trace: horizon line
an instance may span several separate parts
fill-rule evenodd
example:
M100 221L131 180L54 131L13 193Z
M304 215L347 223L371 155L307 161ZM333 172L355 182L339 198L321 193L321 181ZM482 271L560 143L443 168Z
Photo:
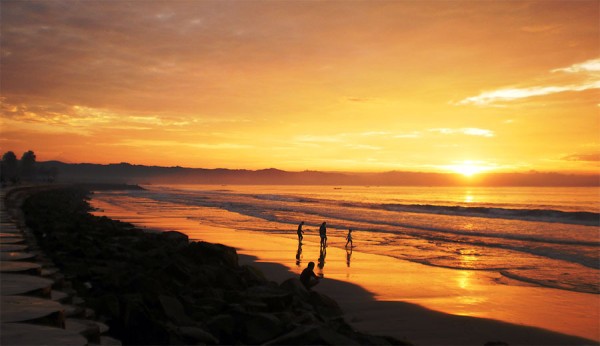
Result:
M431 174L436 174L454 176L462 176L462 174L455 172L427 171L405 170L392 169L390 170L368 171L346 171L324 170L315 169L295 170L287 170L274 167L253 169L249 168L237 168L217 167L213 168L181 166L180 165L170 166L140 164L128 162L99 163L89 162L68 162L57 160L49 160L45 161L38 161L38 163L49 162L56 162L64 164L77 164L98 165L105 166L126 164L132 166L167 168L195 169L208 170L227 170L234 171L238 170L245 171L262 171L275 170L283 172L296 173L311 172L326 173L349 174L372 174L395 173ZM486 171L478 173L469 178L474 178L488 175L505 174L553 174L583 176L596 176L600 177L600 172L583 172L561 171L542 171L531 169L527 171Z

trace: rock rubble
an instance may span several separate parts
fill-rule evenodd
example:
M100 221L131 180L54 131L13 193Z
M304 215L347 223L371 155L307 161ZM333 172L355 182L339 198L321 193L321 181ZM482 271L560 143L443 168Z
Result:
M28 227L33 230L41 247L46 251L85 302L110 329L109 334L127 344L303 344L366 344L406 344L390 337L368 335L355 330L344 320L342 310L334 300L315 291L307 291L296 278L291 278L280 284L269 280L254 267L239 264L235 249L222 245L203 242L190 242L186 235L177 232L149 233L136 228L130 224L91 215L88 201L89 191L77 188L62 188L37 193L26 200L23 209Z

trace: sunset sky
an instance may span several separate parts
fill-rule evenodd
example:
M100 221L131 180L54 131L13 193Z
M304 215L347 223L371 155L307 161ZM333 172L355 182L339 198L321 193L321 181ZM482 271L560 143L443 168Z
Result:
M530 170L591 173L600 169L600 1L289 1L1 1L1 86L0 151L12 150L20 157L24 151L33 150L40 161L107 163L129 162L135 164L188 167L348 171L378 171L397 170L435 172L461 171L466 174L481 171L521 172Z

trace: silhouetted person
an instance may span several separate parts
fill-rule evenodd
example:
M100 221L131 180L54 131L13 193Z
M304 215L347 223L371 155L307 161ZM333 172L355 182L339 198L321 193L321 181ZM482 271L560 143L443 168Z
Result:
M304 224L304 221L302 221L298 226L297 232L298 238L299 243L301 243L303 239L303 235L304 231L303 232L302 228Z
M299 242L298 245L296 256L296 265L299 266L300 266L301 261L302 247L302 243Z
M326 226L326 222L323 222L321 226L320 227L319 232L321 240L320 243L322 248L324 245L326 248L327 244Z
M315 266L314 262L309 262L308 266L302 272L300 276L300 280L303 285L304 285L306 289L310 290L312 286L313 287L319 283L319 277L315 274L313 270Z
M352 234L352 229L349 229L348 234L346 240L347 238L347 242L345 246L345 247L349 247L348 246L349 243L351 247L353 247Z

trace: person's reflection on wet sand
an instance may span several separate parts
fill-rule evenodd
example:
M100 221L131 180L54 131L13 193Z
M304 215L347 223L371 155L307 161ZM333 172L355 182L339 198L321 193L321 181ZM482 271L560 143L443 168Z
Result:
M347 248L346 251L346 261L347 267L350 267L352 251L352 248Z
M299 267L301 265L302 251L302 244L299 240L296 256L296 265Z
M317 265L321 272L324 267L325 263L326 253L326 246L321 246L320 248L320 252L318 261L318 265Z

